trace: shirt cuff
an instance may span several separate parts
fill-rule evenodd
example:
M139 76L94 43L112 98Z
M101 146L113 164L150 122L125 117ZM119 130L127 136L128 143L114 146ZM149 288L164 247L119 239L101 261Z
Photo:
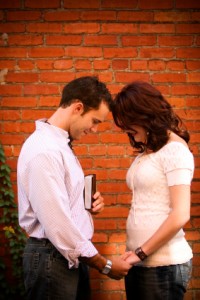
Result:
M67 252L67 257L69 264L69 268L77 268L79 264L79 260L77 259L81 256L82 257L91 257L95 256L98 252L97 250L91 242L89 241L85 242L85 241L77 244L74 250L71 250Z

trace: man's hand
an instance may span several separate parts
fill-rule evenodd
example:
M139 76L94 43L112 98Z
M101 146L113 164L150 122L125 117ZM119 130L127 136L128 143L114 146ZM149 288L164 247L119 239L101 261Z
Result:
M93 196L94 201L93 201L91 210L89 211L93 214L96 214L102 211L103 211L104 207L104 199L101 195L100 192L97 191Z
M126 275L127 275L129 270L132 266L131 264L120 257L114 257L116 258L112 258L112 266L111 270L108 274L107 276L113 279L119 280L125 276Z

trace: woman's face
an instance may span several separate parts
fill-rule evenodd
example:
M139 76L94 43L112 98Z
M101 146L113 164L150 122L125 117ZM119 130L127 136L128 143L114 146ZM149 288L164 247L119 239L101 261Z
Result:
M147 143L147 133L145 129L141 126L136 125L132 125L130 130L125 130L125 132L131 134L134 138L135 142L141 142L145 144Z

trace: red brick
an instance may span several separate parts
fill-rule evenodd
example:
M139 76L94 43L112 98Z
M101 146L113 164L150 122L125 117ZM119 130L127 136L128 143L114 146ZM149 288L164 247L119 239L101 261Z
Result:
M41 84L37 85L25 85L24 88L24 95L36 95L41 94L46 95L50 95L54 94L54 95L59 93L59 90L58 85L48 85Z
M108 219L123 218L127 218L129 210L127 207L115 207L111 206L113 207L106 207L101 213L101 219L103 220L104 218ZM116 192L124 189L124 185L122 186L117 188L115 191ZM102 184L102 187L107 186L104 184ZM115 190L115 185L114 188ZM119 185L118 183L117 185ZM106 193L106 190L105 191Z
M156 71L160 71L165 69L165 62L162 60L151 60L147 63L149 64L149 69L152 70Z
M194 0L190 0L189 2L186 0L176 0L176 8L182 8L187 9L185 8L190 9L200 8L200 4L199 1Z
M194 82L199 83L200 81L200 73L198 72L199 73L196 72L194 73L190 73L186 76L188 76L188 82Z
M27 26L27 30L28 32L47 33L58 33L62 32L62 25L58 23L29 23Z
M171 36L162 36L158 37L158 44L161 46L188 46L192 45L193 41L193 37L191 36L181 36L183 35L177 36L173 35Z
M153 74L151 78L152 78L152 81L157 83L158 82L165 82L169 83L172 82L170 83L179 82L186 82L186 75L183 73L178 73L180 74L174 73L166 73L162 74Z
M49 12L44 12L44 19L47 21L78 21L80 18L80 12L72 11L47 11Z
M157 40L156 38L157 37L152 35L144 36L146 35L139 36L135 35L137 36L123 36L122 39L122 45L125 46L151 46L155 45Z
M91 35L89 36L85 36L84 40L84 44L87 45L117 45L117 38L115 36L111 35Z
M193 23L195 24L177 24L176 27L176 32L177 34L182 33L188 34L195 33L199 34L200 30L200 24L199 24Z
M116 77L116 82L128 83L132 81L137 80L149 81L150 75L149 77L149 73L141 73L143 72L139 73L127 72L128 73L124 72L116 72L115 79Z
M5 76L6 78L6 80L9 84L10 82L15 83L15 82L17 83L21 82L21 83L25 82L23 83L30 82L37 82L38 80L38 74L36 73L27 73L29 72L17 73L10 72Z
M2 113L1 117L1 120L10 120L14 121L16 120L20 120L20 112L18 110L14 110L9 109L5 110L1 110L0 113L1 115Z
M97 21L103 20L104 21L108 21L106 20L112 21L116 20L116 16L117 12L113 11L93 11L89 10L91 11L83 11L82 10L80 19L82 20Z
M177 49L177 57L180 58L191 58L195 59L196 58L200 58L200 53L199 48L181 48Z
M55 82L55 83L59 82L63 82L65 83L70 81L76 78L74 72L61 72L55 71L57 72L44 72L40 74L40 81L43 82Z
M60 0L51 0L50 2L47 0L34 1L30 0L25 0L25 7L28 8L44 8L42 9L46 8L50 9L51 8L60 8Z
M117 229L117 225L116 220L108 219L109 220L104 220L102 221L101 219L97 220L99 219L95 219L94 222L94 226L96 230L115 230ZM98 249L100 247L99 245Z
M83 47L85 48L77 47L69 47L65 49L65 55L69 57L102 57L102 49L99 47Z
M29 57L34 57L38 58L41 57L62 57L64 54L64 49L51 47L43 47L41 48L31 48L29 51Z
M173 48L164 48L163 47L162 52L160 48L141 48L140 51L140 57L143 58L154 58L152 59L159 58L170 58L174 57L175 51L175 49Z
M80 45L82 40L82 38L81 36L73 35L50 35L46 36L46 44L49 45L65 45L63 44L70 45Z
M30 21L37 20L41 18L41 12L39 11L10 11L12 12L7 12L7 20L10 21Z
M134 70L147 70L148 68L147 61L143 60L132 60L131 63L131 69Z
M92 9L93 8L99 8L99 1L97 0L87 0L89 1L81 0L77 1L69 0L64 0L64 8L82 8L80 9L88 8Z
M51 107L55 107L57 108L60 102L61 96L40 96L38 104L38 106Z
M181 85L173 86L172 89L172 93L175 95L198 95L200 92L200 87L197 85L193 85L189 84L191 85Z
M54 68L57 69L61 70L62 69L64 70L69 69L73 67L73 61L70 59L64 59L66 60L59 59L61 60L56 60L54 63Z
M100 25L96 23L68 23L64 25L64 32L67 33L71 34L72 31L74 33L72 34L82 33L86 33L90 34L94 33L98 33L100 29Z
M53 112L54 111L48 110L50 111L38 110L23 110L21 116L22 114L22 120L36 120L44 118L49 118L50 116Z
M7 85L0 85L0 92L1 96L5 96L16 95L22 95L22 86L20 85L13 85L15 84L10 85L6 84Z
M7 145L22 144L24 141L24 137L22 135L10 134L11 135L7 134L1 134L1 142L3 145Z
M40 59L42 60L37 60L36 63L38 69L45 70L52 70L53 68L54 60L48 60L44 59L46 60Z
M113 1L102 0L101 5L102 8L115 8L113 9L120 8L129 8L133 9L137 7L137 0L131 0L133 1L127 0L123 0L123 2L120 0L111 0Z
M174 20L176 20L176 22L189 22L194 19L191 18L191 14L192 13L183 11L184 12L179 11L177 12L172 10L170 11L159 12L155 11L154 14L154 21L159 22L170 22L174 23Z
M0 48L0 57L5 58L5 57L7 58L11 58L16 57L14 58L20 57L18 58L26 57L27 51L27 49L25 48L19 48L21 47L17 48L13 47L8 48L4 47L6 48Z
M13 70L15 66L15 61L3 59L2 62L0 59L0 68L2 69L6 69L4 68L9 69Z
M20 8L21 6L21 1L19 0L9 0L5 1L0 1L0 8L6 9L4 8L10 8L14 9L15 8Z
M173 70L173 71L184 70L185 68L185 63L181 61L173 60L175 61L170 61L166 63L166 69Z
M173 7L173 0L167 0L163 1L155 0L148 1L144 0L140 0L139 4L139 8L142 9L172 9Z
M19 24L17 24L13 22L14 23L1 23L0 30L0 32L4 33L5 32L7 33L14 32L12 33L17 32L25 32L25 24L17 23Z
M6 97L2 99L2 101L1 105L7 107L35 107L37 103L37 99L34 97L18 97L14 96L16 97Z
M18 63L19 68L22 70L29 70L34 69L35 66L33 61L29 60L31 61L27 60L20 60Z
M94 66L94 69L99 70L109 69L111 64L110 60L109 60L99 59L101 60L96 60L93 62Z
M104 57L107 58L130 58L137 57L137 49L135 49L131 47L123 48L113 48L109 47L111 48L104 48Z
M119 33L117 34L124 33L138 33L138 25L136 24L119 23L115 24L115 23L110 24L108 23L104 24L104 22L101 26L101 33L107 33L105 34L112 33Z
M97 146L90 146L88 150L88 154L90 155L101 156L106 154L106 147L103 145L99 145Z
M107 234L103 233L99 233L95 232L94 235L94 236L92 240L94 243L97 242L102 242L100 243L106 242L107 244L108 238Z
M18 46L19 45L42 45L43 43L43 39L41 35L25 35L19 34L21 35L9 35L9 45L14 45Z
M119 21L132 22L153 22L154 18L154 16L153 12L149 12L141 11L137 12L133 11L119 11L117 17L117 18Z
M128 143L128 139L126 135L124 134L119 134L117 135L113 133L102 133L100 137L100 142L103 143L115 143L119 144Z
M139 29L140 27L140 33L169 33L167 34L171 33L175 33L175 26L172 24L140 24Z

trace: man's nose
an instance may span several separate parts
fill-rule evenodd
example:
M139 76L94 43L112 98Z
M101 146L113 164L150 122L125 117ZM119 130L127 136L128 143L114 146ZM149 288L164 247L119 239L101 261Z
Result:
M98 129L98 125L96 124L91 127L91 132L96 133Z

